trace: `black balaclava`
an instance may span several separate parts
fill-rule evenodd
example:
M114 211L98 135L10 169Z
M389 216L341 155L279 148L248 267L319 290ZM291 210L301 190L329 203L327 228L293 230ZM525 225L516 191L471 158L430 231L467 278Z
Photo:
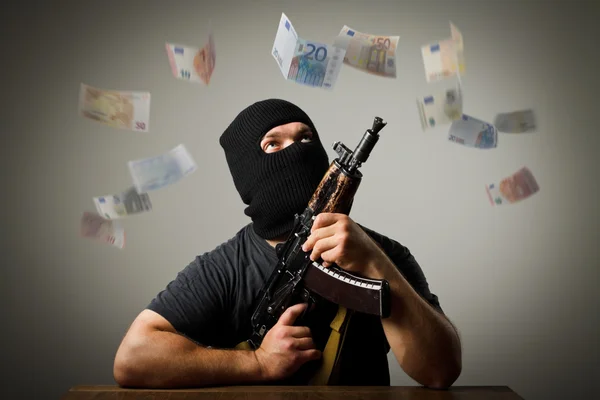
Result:
M235 186L246 206L244 213L252 219L254 231L264 239L273 239L287 233L293 228L294 214L303 212L329 166L328 156L308 115L296 105L282 99L267 99L253 104L241 111L221 136L219 141L224 150L226 158ZM271 128L292 122L300 122L306 124L313 132L312 140L307 143L296 142L274 153L265 153L260 146L261 139Z

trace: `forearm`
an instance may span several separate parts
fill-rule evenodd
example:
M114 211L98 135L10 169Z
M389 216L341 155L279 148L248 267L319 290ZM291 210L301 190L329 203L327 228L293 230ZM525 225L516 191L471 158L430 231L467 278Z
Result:
M385 279L390 283L391 301L391 312L390 317L382 320L384 331L394 355L405 372L422 385L439 388L449 387L459 376L462 369L460 340L456 331L448 319L442 314L431 307L412 287L386 256L385 260L379 261L377 271L378 279Z
M261 382L261 370L253 350L213 349L200 346L185 337L175 333L160 331L155 331L145 336L141 342L123 349L119 349L115 363L114 376L118 384L124 387L170 388L213 385L246 384Z

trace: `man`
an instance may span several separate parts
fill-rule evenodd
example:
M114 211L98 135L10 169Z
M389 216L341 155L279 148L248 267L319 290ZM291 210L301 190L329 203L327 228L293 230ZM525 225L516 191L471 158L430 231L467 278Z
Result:
M306 306L300 303L287 309L256 351L233 349L251 335L250 319L255 300L277 262L275 246L284 241L293 224L294 214L303 212L330 163L311 119L294 104L278 99L269 99L251 104L237 116L220 138L235 186L247 207L244 212L253 220L227 242L198 257L158 294L133 322L117 352L114 365L114 378L120 386L165 388L172 387L242 384L307 384L318 367L324 346L331 331L329 324L336 313L337 305L321 301L308 315L306 326L294 326L294 322ZM344 214L322 213L315 219L311 233L304 246L314 260L322 259L325 267L335 264L351 273L374 279L385 279L390 283L391 315L385 319L355 312L350 320L335 366L327 383L342 385L390 385L387 355L390 348L404 371L423 386L446 389L461 373L461 352L459 336L440 308L437 297L430 292L422 270L408 249L397 242L359 225Z

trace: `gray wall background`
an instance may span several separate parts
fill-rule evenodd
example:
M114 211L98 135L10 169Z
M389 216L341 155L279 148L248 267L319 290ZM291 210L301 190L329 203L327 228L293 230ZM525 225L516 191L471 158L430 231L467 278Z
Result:
M216 139L239 111L254 101L276 96L295 102L311 115L333 158L331 143L339 139L353 148L376 114L388 121L379 144L363 171L365 178L355 200L352 218L409 246L424 270L431 288L460 331L464 350L464 370L456 385L507 385L527 399L585 398L584 394L599 389L599 299L598 116L597 2L471 1L223 1L209 2L131 1L16 3L2 6L2 101L0 125L2 136L2 267L1 272L3 387L14 398L55 399L76 384L111 384L114 353L133 318L196 256L227 240L248 221ZM422 133L414 98L444 86L426 84L419 46L449 36L449 19L463 31L467 70L463 80L465 113L491 122L496 113L532 107L539 117L537 133L500 136L498 149L482 151L447 142L447 126ZM270 53L281 12L286 12L301 37L330 43L344 24L368 33L400 35L397 80L376 77L344 67L333 92L286 83ZM123 220L128 235L123 251L78 237L80 213L94 210L91 197L120 192L131 184L126 161L162 153L184 142L200 168L181 183L151 194L154 211ZM112 129L80 117L76 111L80 82L103 88L152 92L150 130L147 134ZM179 81L172 77L164 46L166 41L201 46L206 39L209 20L213 23L217 56L215 72L209 87ZM527 165L542 188L538 194L517 205L490 207L484 187ZM393 385L416 385L399 367L390 352Z

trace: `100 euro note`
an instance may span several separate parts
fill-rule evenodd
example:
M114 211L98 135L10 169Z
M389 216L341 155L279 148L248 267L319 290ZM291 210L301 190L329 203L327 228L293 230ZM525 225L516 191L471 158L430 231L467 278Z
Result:
M434 82L457 75L463 75L465 71L464 48L462 35L456 26L450 23L451 31L451 38L425 45L421 48L427 83Z
M396 51L399 39L399 36L387 36L375 35L359 32L345 25L344 26L335 41L335 46L345 49L344 64L346 64L369 73L386 77L396 77Z
M496 127L484 121L463 114L461 118L453 121L448 134L448 140L465 146L483 149L497 148L498 134Z
M509 133L522 133L534 131L536 128L536 123L533 111L534 110L528 109L526 110L516 111L508 113L501 113L496 116L494 124L500 132Z
M202 82L208 86L215 66L216 54L212 32L209 32L208 41L204 47L200 49L183 45L170 43L166 43L166 49L173 75L176 78L193 82Z
M109 244L122 249L125 244L125 231L119 224L114 221L108 220L103 218L99 215L89 212L84 212L81 219L80 228L80 236L86 238Z
M539 191L539 186L535 178L531 172L527 167L524 167L509 177L502 179L498 185L494 184L486 185L486 189L490 203L494 205L511 204L524 199Z
M417 105L419 112L421 124L423 131L440 125L449 123L461 117L463 109L463 99L461 87L457 86L456 88L452 88L439 92L435 94L417 98Z
M295 30L286 15L282 13L273 47L271 53L285 78L300 84L328 89L333 89L341 68L345 51L341 48L299 38Z
M96 88L82 83L80 87L79 102L79 112L82 116L92 120L100 122L111 127L136 131L149 132L150 104L150 92L144 92L116 91Z
M152 204L147 193L138 194L134 186L117 195L111 195L95 197L93 199L94 203L99 214L108 219L116 219L125 217L129 215L150 211L152 208Z
M197 169L197 165L183 144L182 143L168 152L157 156L127 162L129 169L136 191L141 194L150 191L159 189L177 182Z

